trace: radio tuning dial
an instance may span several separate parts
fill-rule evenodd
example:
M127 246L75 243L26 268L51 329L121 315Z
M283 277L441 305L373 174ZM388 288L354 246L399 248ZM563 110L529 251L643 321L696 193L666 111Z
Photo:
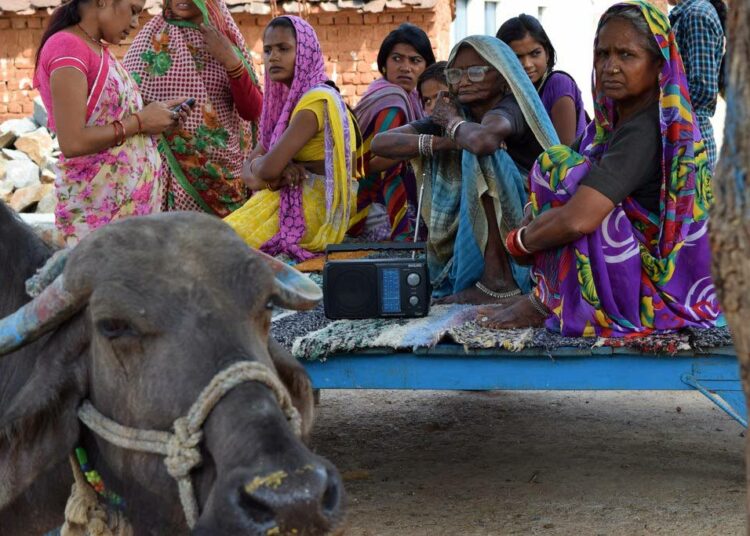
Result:
M421 279L418 273L410 273L407 277L407 283L411 286L415 287L415 286L419 285Z
M419 298L416 296L412 296L409 298L409 302L411 306L417 306L419 303ZM415 275L417 274L413 274L411 275Z

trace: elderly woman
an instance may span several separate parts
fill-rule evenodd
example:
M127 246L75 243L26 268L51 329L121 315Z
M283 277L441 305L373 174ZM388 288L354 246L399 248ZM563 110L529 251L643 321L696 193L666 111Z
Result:
M376 134L399 127L424 116L419 95L416 88L419 77L435 60L429 39L423 30L406 22L388 34L382 43L377 56L378 69L382 77L372 82L354 110L364 138L363 149L366 176L360 180L358 187L357 211L350 234L355 235L364 235L371 240L408 240L412 236L416 213L416 185L413 170L408 162L383 158L371 153L370 144Z
M164 208L168 210L195 210L224 217L244 204L250 194L240 177L242 163L254 145L254 134L261 111L262 97L251 66L252 61L241 33L222 0L165 0L163 13L150 20L137 35L124 60L125 66L138 83L144 99L148 101L168 100L186 95L195 99L195 112L181 129L170 134L158 145L167 167L164 179L166 193Z
M408 159L423 156L420 175L424 180L425 192L422 215L428 226L428 260L435 297L443 297L446 302L492 303L529 291L529 271L506 254L503 245L504 236L521 222L526 195L524 187L525 176L543 149L559 142L556 133L534 87L510 47L494 37L470 36L458 43L451 53L445 74L453 97L441 96L431 117L376 136L371 147L374 154L393 159Z
M512 231L506 239L506 247L514 258L532 260L537 287L529 296L508 301L502 307L484 308L479 317L486 325L500 328L543 325L569 336L625 336L686 327L711 327L722 321L710 275L710 251L707 234L707 212L711 199L708 156L688 99L685 74L667 18L647 2L630 1L611 6L599 21L594 54L596 118L587 129L577 151L559 145L541 155L530 176L531 223Z

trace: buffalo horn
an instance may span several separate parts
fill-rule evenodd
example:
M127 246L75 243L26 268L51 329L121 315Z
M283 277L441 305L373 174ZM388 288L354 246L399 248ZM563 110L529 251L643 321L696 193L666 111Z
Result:
M262 252L257 251L258 256L273 270L277 288L277 294L273 301L277 305L286 309L303 310L312 309L319 303L323 296L322 291L317 284L297 270L274 258Z
M64 288L64 279L61 274L35 298L11 315L0 320L0 356L7 354L23 346L32 342L45 333L55 328L75 313L83 305L84 299L73 295Z

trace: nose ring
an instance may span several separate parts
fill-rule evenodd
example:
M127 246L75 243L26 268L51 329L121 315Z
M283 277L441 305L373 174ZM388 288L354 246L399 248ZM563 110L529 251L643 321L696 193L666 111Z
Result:
M614 73L612 74L617 74L621 72L622 71L618 68L613 68L612 72Z

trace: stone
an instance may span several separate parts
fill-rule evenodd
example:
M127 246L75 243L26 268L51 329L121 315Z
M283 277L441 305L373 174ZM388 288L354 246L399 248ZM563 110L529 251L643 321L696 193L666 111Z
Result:
M7 179L2 179L0 182L0 196L4 199L9 198L15 189L15 187L12 181Z
M56 178L56 174L48 169L42 169L40 179L42 183L47 184L53 184Z
M0 148L8 147L21 135L36 130L37 126L34 121L28 118L24 118L22 119L14 119L6 121L0 124Z
M23 152L13 149L3 148L2 153L7 160L16 161L31 161L30 157Z
M29 160L15 160L6 163L6 180L10 181L17 190L25 187L35 185L40 183L40 176L38 166Z
M37 184L18 189L13 194L9 204L16 212L20 212L41 201L47 194L51 192L54 194L54 186L47 184Z
M34 97L33 104L34 107L33 112L33 118L37 125L41 127L47 127L48 121L48 113L43 103L41 96Z
M53 174L56 173L57 165L57 158L53 155L47 155L43 160L39 167L43 170L50 170Z
M38 202L36 212L39 213L54 213L55 207L56 209L57 199L54 187L46 193L42 199Z
M4 158L0 156L0 180L3 180L5 177L7 164L7 160Z
M46 156L51 156L53 149L53 140L49 133L45 127L41 127L30 133L23 134L16 139L15 144L16 149L21 151L28 155L37 165L42 165Z

